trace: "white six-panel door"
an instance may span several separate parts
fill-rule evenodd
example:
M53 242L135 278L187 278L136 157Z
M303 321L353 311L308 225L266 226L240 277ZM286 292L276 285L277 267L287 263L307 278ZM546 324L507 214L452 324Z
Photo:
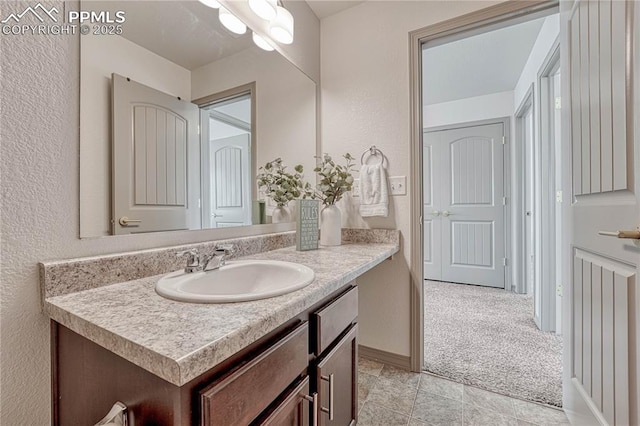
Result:
M505 281L503 260L505 256L503 157L504 149L503 143L504 129L501 123L425 132L424 163L425 205L424 210L425 278L438 280L504 288Z
M570 78L571 109L570 114L572 185L573 196L569 216L572 226L570 242L571 293L565 295L565 312L569 313L566 323L564 401L565 409L576 424L639 425L640 409L638 382L638 310L639 300L637 282L640 248L639 240L618 238L605 232L636 229L640 222L638 164L638 102L637 49L638 33L634 26L635 2L613 1L580 1L565 13L568 66L561 72Z

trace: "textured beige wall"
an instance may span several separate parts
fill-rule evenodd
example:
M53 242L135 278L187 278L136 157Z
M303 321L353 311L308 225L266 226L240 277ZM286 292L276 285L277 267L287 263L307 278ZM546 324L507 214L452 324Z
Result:
M389 176L409 175L409 32L432 24L489 6L496 2L474 1L369 1L321 20L322 150L337 155L348 151L359 158L362 151L375 144L389 159ZM357 203L347 203L342 210L348 212L344 222L350 226L396 228L401 230L403 237L402 252L391 261L383 264L360 279L360 344L402 355L409 355L409 331L410 291L409 272L410 250L410 196L392 197L389 218L361 219L357 213Z
M50 391L49 324L47 318L41 313L37 265L39 261L172 245L176 244L222 238L222 234L211 231L197 231L79 240L79 36L0 36L0 212L1 216L0 339L0 425L50 425ZM0 4L0 17L19 11L34 3L3 0ZM317 55L318 51L312 45L305 51L310 55ZM77 4L67 2L67 10L77 9ZM231 231L245 234L257 231L249 229ZM62 10L62 2L47 2L56 5Z

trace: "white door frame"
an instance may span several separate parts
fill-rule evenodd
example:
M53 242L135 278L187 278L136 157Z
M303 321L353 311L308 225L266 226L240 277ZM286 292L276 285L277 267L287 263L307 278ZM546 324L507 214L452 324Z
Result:
M556 315L557 309L556 288L559 284L556 275L556 265L562 265L562 252L557 252L556 244L559 237L556 233L556 211L560 209L556 195L556 176L562 172L557 169L556 153L559 144L554 135L555 130L553 116L555 112L554 100L550 98L550 76L560 69L560 44L558 36L539 70L537 78L538 96L538 115L539 119L538 138L540 157L540 174L542 181L539 189L541 202L539 226L540 232L539 272L541 296L541 312L538 327L545 332L561 332L557 327Z
M507 260L504 270L504 290L510 290L512 285L512 274L510 270L510 257L512 244L511 231L511 204L508 200L511 189L510 181L511 171L510 163L511 129L511 121L510 117L497 117L495 118L468 122L464 122L424 128L423 133L428 132L458 129L466 127L471 127L495 124L502 124L504 133L503 168L503 195L507 197L507 201L504 205L504 236L505 257Z
M236 98L245 95L249 95L251 99L251 109L250 138L251 146L250 148L252 176L251 181L256 182L255 175L257 168L257 130L256 119L257 115L256 104L256 81L193 100L192 102L200 107L201 111L200 136L201 156L201 165L203 172L201 178L202 194L211 194L209 173L204 171L209 170L208 162L209 156L209 125L208 121L209 113L203 109L208 106ZM201 197L203 225L210 225L211 210L209 201ZM256 201L258 192L257 183L251 185L251 199ZM254 217L253 219L254 223L259 223Z
M411 220L410 297L410 359L411 369L417 372L422 370L424 359L424 329L423 258L422 216L423 212L422 165L422 134L423 130L422 103L422 48L424 43L456 36L471 31L484 32L509 24L526 21L558 12L558 0L533 0L531 1L509 1L413 31L409 35L410 113L410 143L409 147L410 169Z
M524 117L529 110L535 115L534 84L531 85L514 115L515 121L515 134L514 141L515 145L514 150L516 161L519 167L515 172L514 180L517 188L516 195L516 199L514 199L516 222L516 230L515 240L521 242L516 246L517 252L514 261L515 270L518 278L514 290L516 293L527 294L527 251L526 222L525 218L526 212L526 196L527 192L525 171L527 170L526 165L526 147L524 146L525 134ZM533 219L534 233L537 228L536 223L538 214L535 214ZM538 272L534 267L534 283L538 278ZM537 258L537 245L534 238L534 252ZM535 125L533 130L533 137L534 151L535 149ZM535 178L534 180L534 194L535 192Z

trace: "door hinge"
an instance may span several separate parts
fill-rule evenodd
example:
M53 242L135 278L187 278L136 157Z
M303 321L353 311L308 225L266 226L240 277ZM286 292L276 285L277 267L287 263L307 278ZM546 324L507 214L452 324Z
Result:
M556 97L555 100L555 108L556 110L560 110L561 108L561 97Z
M507 205L507 198L508 197L504 196L502 198L502 205L505 206Z
M423 225L423 219L424 221L422 214L419 218L419 226L422 227Z
M502 144L505 145L506 143L506 136L502 136Z
M503 266L506 266L504 267L508 266L508 260L507 258L503 258L502 261Z
M201 126L199 125L198 124L197 129L198 135L202 134L201 133Z
M563 286L562 284L558 284L556 288L556 295L560 297L563 297Z

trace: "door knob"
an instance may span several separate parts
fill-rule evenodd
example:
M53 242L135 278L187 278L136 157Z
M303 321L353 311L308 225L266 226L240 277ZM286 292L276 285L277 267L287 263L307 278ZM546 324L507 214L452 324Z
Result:
M142 220L132 219L127 218L129 217L124 216L119 219L119 224L122 226L129 226L129 224L139 223L143 221Z
M213 213L210 215L214 218L223 217L223 215L219 215L215 213Z
M440 215L440 211L438 210L433 210L431 213L432 216L438 216Z
M640 228L634 230L630 230L608 231L599 231L598 234L604 236L610 236L619 238L624 239L640 239Z
M445 210L445 211L442 212L442 215L445 217L449 217L447 216L453 215L453 213Z

